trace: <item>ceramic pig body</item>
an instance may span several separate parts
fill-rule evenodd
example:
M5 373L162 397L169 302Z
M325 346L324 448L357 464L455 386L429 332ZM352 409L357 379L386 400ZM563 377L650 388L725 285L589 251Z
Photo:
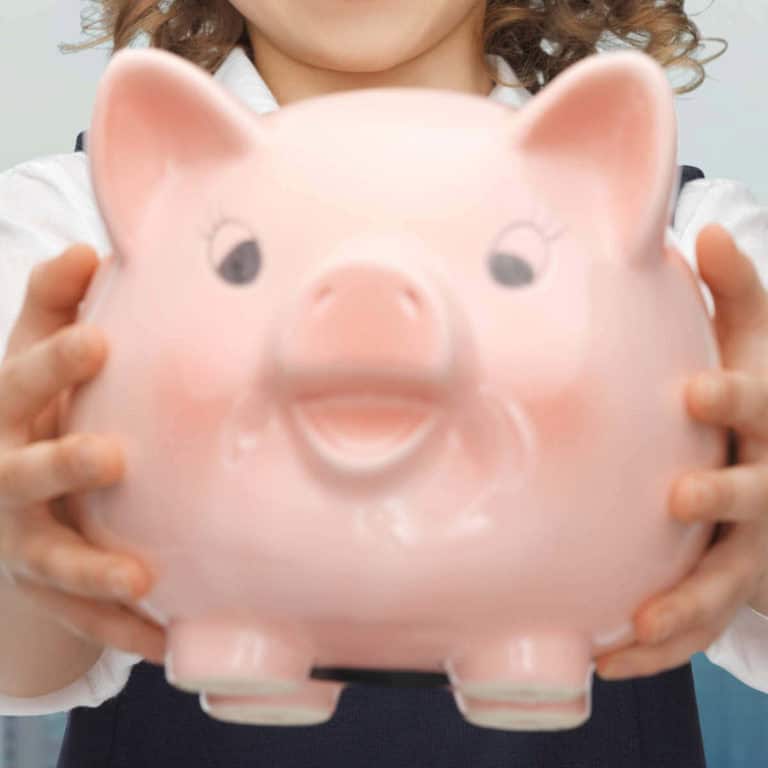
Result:
M76 393L66 424L71 431L117 434L124 445L127 473L119 485L85 496L81 524L92 541L138 555L153 568L157 581L141 608L168 628L167 676L177 686L200 693L205 710L222 719L267 723L316 723L332 717L342 683L308 677L315 666L446 671L463 715L478 725L526 730L575 727L589 717L593 655L632 640L631 615L644 598L680 580L701 553L711 530L673 522L666 504L671 481L685 470L723 463L724 435L692 422L684 407L683 386L690 374L717 365L717 347L695 277L664 237L675 180L675 126L671 94L660 68L640 54L610 54L576 65L517 113L478 97L417 89L362 91L303 101L262 118L249 113L196 68L167 53L128 51L116 56L100 88L89 141L94 187L116 254L101 266L79 318L106 331L111 349L103 373Z

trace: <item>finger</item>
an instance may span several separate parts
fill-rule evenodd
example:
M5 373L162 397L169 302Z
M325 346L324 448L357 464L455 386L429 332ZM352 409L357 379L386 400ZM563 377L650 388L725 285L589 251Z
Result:
M83 531L85 528L82 523L84 513L82 503L82 493L74 492L51 499L47 504L47 508L53 518L59 523L76 531Z
M703 556L691 573L674 588L645 602L635 614L635 629L638 640L648 643L661 643L677 634L690 631L696 627L724 626L753 592L762 567L765 534L757 524L743 523L725 527L723 535Z
M0 503L9 504L15 507L24 507L37 502L42 502L64 494L112 485L123 476L125 468L122 450L115 439L106 436L77 433L50 441L41 441L0 453L0 487L2 491Z
M83 597L61 593L49 587L21 579L15 584L24 597L38 609L42 609L75 634L89 641L116 648L131 653L136 653L160 665L164 664L165 648L165 629L141 617L129 609L116 603L100 602Z
M599 657L595 660L597 674L604 679L611 680L651 676L680 666L687 663L693 655L708 648L717 637L717 633L701 628L697 628L657 645L636 645Z
M687 406L694 418L709 424L733 428L744 436L760 439L768 439L768 378L736 370L711 370L697 375L688 382L686 389Z
M721 226L712 224L703 228L697 238L696 247L699 272L711 291L715 306L715 324L719 332L727 333L743 330L753 331L764 325L768 316L768 304L759 275L752 261L740 251L730 233Z
M129 556L100 550L86 541L80 533L58 523L43 512L33 515L27 509L24 524L6 531L0 538L0 560L14 579L22 579L78 596L132 602L141 598L151 587L152 575L142 563Z
M107 342L102 332L94 327L79 325L62 329L49 338L35 344L29 349L5 361L0 367L0 424L12 429L26 423L41 412L62 389L93 377L101 368L106 358Z
M66 415L69 411L72 396L74 389L70 387L60 391L44 410L35 417L31 423L31 441L47 440L65 433L67 429Z
M64 399L69 390L64 390L59 393L53 399L32 421L30 425L30 435L29 442L34 442L52 439L63 432L59 428L60 411L63 406Z
M768 509L768 465L742 465L705 472L699 471L687 474L676 480L670 493L670 511L675 517L684 522L703 520L714 522L740 522L761 519Z
M19 351L48 336L60 328L71 323L76 319L79 302L83 299L92 278L101 261L92 246L78 242L54 258L41 262L34 267L30 275L23 304L17 321L8 340L6 357L11 357Z

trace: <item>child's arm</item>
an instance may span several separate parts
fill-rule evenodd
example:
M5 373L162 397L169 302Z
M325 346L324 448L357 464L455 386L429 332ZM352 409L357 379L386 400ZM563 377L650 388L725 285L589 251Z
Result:
M46 616L22 598L17 589L5 580L0 585L0 614L3 618L0 628L0 696L25 698L42 696L64 688L86 674L94 665L103 652L103 648L70 632L50 615Z
M763 605L763 582L768 576L768 479L766 472L768 433L768 292L768 208L758 204L743 184L724 180L699 180L685 186L675 218L684 252L705 282L723 369L692 375L685 386L685 399L690 415L699 422L734 431L738 438L738 466L694 471L680 476L669 493L669 514L686 523L708 522L721 524L718 536L694 568L679 584L645 602L634 618L639 643L600 658L597 673L610 679L652 675L681 665L699 650L750 686L768 693L768 617L754 608ZM715 396L709 399L698 385L705 378L714 384Z
M117 694L127 681L131 667L143 657L161 661L165 634L99 591L99 567L123 558L91 548L71 529L53 523L48 512L49 521L37 530L53 533L54 546L33 539L31 562L7 527L0 531L0 560L11 580L0 577L0 714L31 715L65 711L77 706L95 706ZM93 243L97 253L109 253L110 245L95 206L84 155L56 155L25 163L0 175L0 359L6 350L9 356L0 366L0 371L12 354L18 361L29 356L36 342L44 348L57 330L64 334L88 281L81 280L81 293L68 308L69 321L53 311L31 323L25 315L25 286L33 267L77 242ZM0 461L17 461L0 468L0 497L9 495L9 482L27 486L27 495L41 510L50 498L71 493L66 480L57 489L51 485L52 474L64 479L67 466L74 470L72 462L60 462L57 472L40 473L38 467L44 454L43 423L37 419L35 432L20 440L8 439L8 430L0 443ZM53 274L48 283L72 294L72 275ZM32 504L16 505L19 532L32 517L22 515ZM17 369L16 379L26 384L18 389L28 393L35 375L19 378ZM7 498L0 498L0 516L11 511ZM8 402L7 393L0 396L0 411ZM98 261L92 250L87 259L94 267ZM67 378L61 371L48 379ZM38 352L37 366L47 358ZM42 482L50 493L39 493ZM23 450L32 450L21 463ZM62 585L70 571L68 588ZM53 264L61 259L50 259L45 268ZM96 486L83 481L81 488Z
M141 659L141 655L126 653L114 648L101 648L97 643L89 642L70 632L57 621L39 612L28 602L21 600L14 587L0 580L0 614L3 618L0 628L0 715L29 716L65 712L75 707L85 706L94 707L118 694L127 682L132 667Z
M113 447L101 437L72 435L61 438L57 433L58 410L63 392L98 375L106 356L106 346L99 332L70 325L99 260L90 248L75 247L38 267L28 285L25 301L9 341L6 357L0 365L0 569L4 578L0 583L0 609L4 619L0 632L0 691L7 699L37 697L66 688L92 668L108 644L162 663L164 644L163 631L124 607L146 591L152 576L133 559L94 548L66 523L72 494L110 485L122 476L122 461ZM116 568L127 579L123 585L112 583ZM91 458L83 461L80 448L97 449ZM62 500L56 509L52 499ZM20 713L14 704L10 713Z
M759 582L757 590L749 602L750 607L768 619L768 567L766 573ZM768 553L766 553L766 561L768 564Z

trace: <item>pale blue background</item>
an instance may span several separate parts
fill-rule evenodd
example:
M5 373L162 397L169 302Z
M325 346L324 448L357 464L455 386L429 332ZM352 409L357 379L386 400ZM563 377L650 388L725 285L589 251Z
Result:
M56 48L58 42L73 42L79 39L79 14L82 4L77 0L0 0L0 93L3 98L0 125L0 170L45 154L71 152L77 133L88 127L96 84L107 62L106 51L99 50L64 56ZM689 0L686 5L705 34L726 37L731 47L724 57L709 66L709 79L698 91L677 100L680 123L680 162L701 166L709 176L735 177L748 183L761 201L768 203L768 191L766 78L768 74L768 2L764 0ZM749 689L699 654L693 661L709 768L760 768L768 765L768 695ZM55 763L55 750L62 733L63 717L35 718L45 761L39 753L3 758L3 736L18 729L18 721L0 718L0 768L51 768Z
M104 49L63 56L57 49L57 43L80 41L79 14L84 4L77 0L0 0L0 82L3 108L0 129L0 170L27 159L51 153L71 151L76 134L89 126L96 84L107 60ZM688 0L685 5L705 35L725 37L731 46L725 56L710 65L708 82L691 94L678 98L681 162L702 167L708 175L736 178L748 183L760 200L768 204L768 171L766 143L768 136L768 107L766 103L766 74L768 70L768 2L764 0Z

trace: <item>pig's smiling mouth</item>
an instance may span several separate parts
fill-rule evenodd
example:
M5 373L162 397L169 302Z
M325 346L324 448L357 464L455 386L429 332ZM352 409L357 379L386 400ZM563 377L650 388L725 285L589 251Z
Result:
M382 470L407 459L421 445L436 426L440 409L435 400L376 393L361 392L300 398L292 405L293 414L300 431L317 456L338 471L355 474Z

